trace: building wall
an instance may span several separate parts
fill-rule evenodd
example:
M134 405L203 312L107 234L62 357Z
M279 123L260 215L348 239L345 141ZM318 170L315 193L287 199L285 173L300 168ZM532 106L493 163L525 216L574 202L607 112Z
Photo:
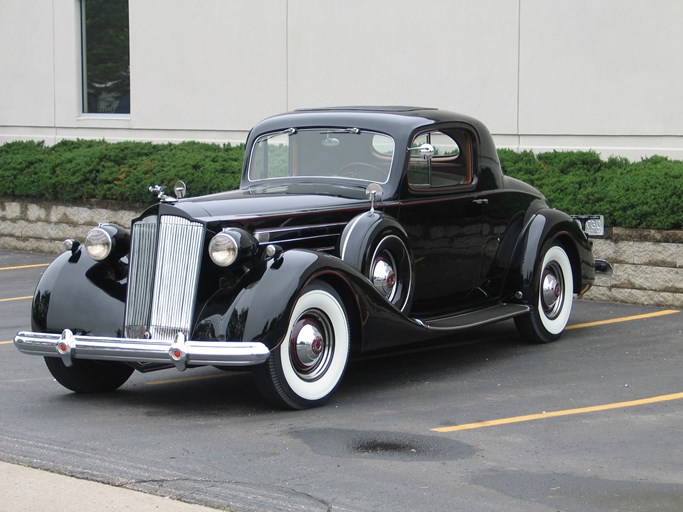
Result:
M350 0L331 2L316 0L201 0L130 0L131 116L81 115L79 0L0 0L0 142L26 138L44 139L50 144L65 138L87 138L240 142L254 122L269 115L300 107L353 104L395 104L433 106L477 116L489 126L500 146L540 150L581 148L636 158L657 153L683 160L683 105L678 88L683 79L683 32L677 28L683 16L681 0L429 0Z

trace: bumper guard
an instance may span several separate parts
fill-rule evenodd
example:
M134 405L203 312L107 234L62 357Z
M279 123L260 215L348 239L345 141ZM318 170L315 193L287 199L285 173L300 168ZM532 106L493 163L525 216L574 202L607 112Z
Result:
M268 347L261 342L193 341L186 340L184 334L179 332L173 341L145 339L115 338L75 335L67 329L60 334L36 332L19 332L14 339L14 343L18 350L26 354L50 357L61 357L66 366L71 366L74 359L83 359L130 362L174 364L178 370L183 371L188 366L244 366L260 364L266 361L270 354Z

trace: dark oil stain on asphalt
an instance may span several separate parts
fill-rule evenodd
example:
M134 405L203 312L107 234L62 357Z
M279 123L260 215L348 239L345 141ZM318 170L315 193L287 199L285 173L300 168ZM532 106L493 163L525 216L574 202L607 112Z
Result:
M468 458L474 455L475 449L467 444L442 437L418 435L394 432L336 429L307 429L294 431L292 435L306 443L314 452L320 455L337 456L347 456L405 461L433 461L456 460Z

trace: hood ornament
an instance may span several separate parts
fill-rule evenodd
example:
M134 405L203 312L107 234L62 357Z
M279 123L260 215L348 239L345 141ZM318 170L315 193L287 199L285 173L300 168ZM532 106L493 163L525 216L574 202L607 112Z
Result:
M186 184L182 181L178 180L174 186L175 197L166 195L165 193L167 186L157 185L150 186L148 190L152 193L156 195L157 199L163 202L174 202L185 197L187 190Z

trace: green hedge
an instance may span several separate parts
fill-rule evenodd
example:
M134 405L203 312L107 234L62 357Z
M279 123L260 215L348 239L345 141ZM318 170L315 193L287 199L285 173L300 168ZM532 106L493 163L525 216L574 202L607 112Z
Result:
M104 199L134 202L150 202L154 197L148 190L149 185L160 184L172 187L179 178L187 184L189 194L198 195L238 188L244 148L231 146L190 142L163 145L139 142L122 142L114 144L101 141L63 141L49 148L38 142L12 142L0 146L0 179L4 186L3 195L19 197L74 201L90 199Z
M238 188L244 147L190 142L163 145L138 142L111 143L79 140L61 142L49 148L38 142L12 142L0 146L0 182L4 185L0 195L17 197L71 201L102 199L150 203L154 198L147 190L151 184L160 184L172 187L177 179L184 179L192 196ZM634 163L622 158L601 159L595 152L561 152L539 153L499 150L501 163L506 173L534 185L544 193L552 206L570 213L584 214L603 213L609 225L634 228L683 229L683 162L656 156Z
M631 228L678 229L683 228L683 161L673 161L661 156L654 156L634 163L622 158L613 157L603 161L595 152L555 152L535 154L528 151L519 153L509 150L498 150L501 164L506 173L532 184L544 193L553 207L575 214L604 214L608 225Z

